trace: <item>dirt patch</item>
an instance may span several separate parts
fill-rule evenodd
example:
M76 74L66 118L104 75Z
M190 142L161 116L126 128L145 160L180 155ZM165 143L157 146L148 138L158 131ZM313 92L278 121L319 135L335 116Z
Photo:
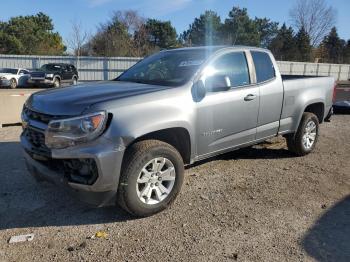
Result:
M350 119L349 115L334 116L332 122L321 125L321 135L315 152L305 157L295 157L286 150L284 139L277 138L261 145L229 153L187 168L182 192L172 207L164 212L145 219L134 219L117 207L95 209L78 202L56 187L46 183L38 184L27 174L19 143L20 126L0 128L0 261L156 261L350 261ZM34 241L14 244L7 244L10 236L35 233ZM105 238L91 238L98 230L107 233Z

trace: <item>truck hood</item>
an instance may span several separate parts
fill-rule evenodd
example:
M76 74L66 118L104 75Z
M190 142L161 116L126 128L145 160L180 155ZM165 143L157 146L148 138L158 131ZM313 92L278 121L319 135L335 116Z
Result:
M98 82L48 90L41 91L33 94L26 103L26 106L35 111L51 115L69 116L73 116L82 114L84 110L94 104L111 100L115 100L127 97L150 93L170 88L172 87L153 85L149 85L137 83L112 81L107 81L103 82Z

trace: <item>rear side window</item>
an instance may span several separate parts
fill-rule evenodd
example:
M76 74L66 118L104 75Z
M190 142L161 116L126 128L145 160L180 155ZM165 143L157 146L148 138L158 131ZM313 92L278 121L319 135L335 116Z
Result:
M229 77L231 83L231 87L235 87L242 86L250 84L250 79L248 67L246 58L244 52L234 52L225 54L220 57L214 61L213 66L215 68L216 74L224 75Z
M256 72L257 80L258 83L264 82L273 79L275 76L275 70L271 60L269 54L265 52L253 51L251 53L254 63Z

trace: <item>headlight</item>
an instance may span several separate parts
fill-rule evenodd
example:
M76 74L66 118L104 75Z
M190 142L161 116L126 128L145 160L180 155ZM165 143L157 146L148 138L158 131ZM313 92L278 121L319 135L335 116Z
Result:
M58 120L53 120L49 122L48 127L45 133L45 143L47 147L52 148L63 148L90 141L96 139L104 131L106 124L107 117L106 112L102 111L96 113L88 114L83 116L66 119Z
M54 74L46 74L46 77L51 78L55 77L54 76Z
M6 80L6 77L0 77L0 80Z

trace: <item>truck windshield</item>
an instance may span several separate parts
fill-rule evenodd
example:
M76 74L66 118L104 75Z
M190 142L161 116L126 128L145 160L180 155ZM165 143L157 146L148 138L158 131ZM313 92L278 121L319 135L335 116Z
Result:
M18 69L17 71L17 69L5 68L1 68L0 71L0 73L15 74L17 74Z
M206 59L209 54L208 50L202 49L196 50L188 50L166 51L155 54L144 59L120 75L115 81L122 81L168 86L179 86L184 84L189 81L192 76L194 75L201 65Z

